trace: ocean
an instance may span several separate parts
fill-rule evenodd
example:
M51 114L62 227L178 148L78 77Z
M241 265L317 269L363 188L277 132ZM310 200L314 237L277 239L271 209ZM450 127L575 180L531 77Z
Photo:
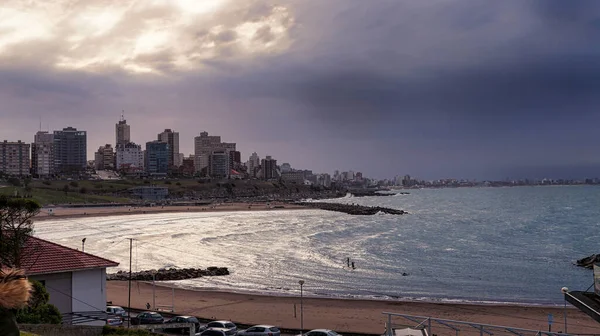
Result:
M165 267L195 267L224 266L230 269L230 276L186 280L173 283L177 287L279 295L299 295L299 280L304 280L303 293L308 296L398 300L418 300L443 302L505 303L554 305L563 303L560 288L567 286L571 290L585 290L593 283L592 271L574 266L574 260L599 252L600 186L549 186L540 187L429 189L409 190L410 194L381 197L347 197L327 201L382 206L406 210L410 214L401 216L391 215L356 216L318 210L296 210L201 213L175 213L68 219L35 222L37 236L74 248L80 248L82 239L87 237L84 251L117 261L121 266L108 271L127 270L129 265L129 237L133 238L133 271ZM354 262L356 269L346 267L346 257Z

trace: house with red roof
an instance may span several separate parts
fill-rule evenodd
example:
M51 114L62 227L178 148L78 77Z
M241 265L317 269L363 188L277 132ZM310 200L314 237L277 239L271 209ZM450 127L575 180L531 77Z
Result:
M50 303L56 306L65 317L77 313L84 315L95 316L106 311L106 268L118 266L117 262L106 259L35 237L29 237L21 254L20 267L30 279L40 281L46 288L50 296ZM104 325L103 320L84 319L82 324L97 325Z

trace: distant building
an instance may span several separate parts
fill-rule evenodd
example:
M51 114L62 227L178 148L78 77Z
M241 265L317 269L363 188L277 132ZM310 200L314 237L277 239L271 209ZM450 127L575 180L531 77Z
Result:
M201 172L206 170L208 173L209 160L209 156L215 151L226 150L230 152L232 151L236 151L236 143L223 143L220 136L211 136L206 132L201 132L200 135L194 138L194 153L195 159L196 171Z
M210 177L219 178L225 178L229 177L230 172L229 157L229 152L226 150L218 150L212 152L209 157L209 173Z
M193 176L195 173L194 157L190 156L189 158L184 158L182 164L179 168L179 171L181 175L186 176Z
M277 168L277 160L274 159L270 156L266 156L266 158L261 161L261 175L262 179L267 180L275 179L279 177L279 174Z
M303 172L299 171L285 171L285 173L282 169L281 174L281 179L282 181L296 184L303 184L304 182L304 176Z
M249 158L247 165L248 169L248 173L251 178L257 177L257 172L260 166L260 159L257 153L255 151Z
M328 174L322 174L318 176L317 183L319 185L327 188L331 187L331 181L332 183L331 176Z
M175 157L174 158L174 166L176 167L180 167L183 163L184 158L184 154L182 153L176 153Z
M105 146L101 146L95 154L95 164L94 166L95 170L115 170L115 154L111 144L106 144Z
M118 145L122 144L126 144L130 142L131 142L130 137L130 125L128 125L125 119L123 114L122 113L120 121L115 125L115 130L116 136L115 149Z
M292 168L290 164L288 163L283 163L280 168L282 174L284 173L291 172L292 170Z
M123 144L117 145L116 150L116 159L115 166L116 170L121 171L127 173L135 173L140 172L144 170L144 152L141 147L141 146L131 142Z
M146 172L150 175L160 175L165 176L168 174L169 166L169 158L170 152L168 143L155 140L157 141L147 142L146 145L146 159L145 166Z
M10 175L19 176L26 176L30 175L30 145L20 141L16 142L9 142L5 140L0 145L0 172Z
M57 173L66 174L70 174L85 171L87 166L87 135L86 131L79 131L75 128L71 127L67 127L60 131L54 131L54 171Z
M178 167L177 163L181 164L179 158L179 133L175 132L170 129L165 129L165 131L158 134L158 141L168 144L169 148L168 167Z
M34 137L34 142L31 147L31 172L34 177L47 177L53 173L53 151L54 153L53 147L54 137L51 133L44 131L38 131Z
M229 168L233 170L239 170L241 166L241 153L238 151L232 150L234 151L229 151Z
M135 197L139 198L143 200L155 201L159 200L163 200L167 198L169 194L169 190L167 187L145 186L140 186L142 187L137 187L129 189L130 193Z

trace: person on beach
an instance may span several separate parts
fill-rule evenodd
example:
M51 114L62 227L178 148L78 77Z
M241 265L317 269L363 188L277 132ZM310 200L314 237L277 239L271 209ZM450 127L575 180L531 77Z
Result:
M350 259L351 258L347 257L347 267L350 267Z
M355 269L355 265L354 260L352 263L351 261L352 269Z

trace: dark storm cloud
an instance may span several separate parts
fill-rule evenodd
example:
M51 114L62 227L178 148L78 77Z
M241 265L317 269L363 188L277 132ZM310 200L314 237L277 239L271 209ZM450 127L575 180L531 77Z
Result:
M380 177L406 173L428 177L504 177L520 169L528 173L541 167L593 166L600 163L595 144L599 142L600 70L600 1L395 1L331 0L327 1L289 1L284 3L293 15L281 20L295 20L285 24L294 43L287 51L236 59L245 47L235 42L240 33L233 30L239 17L253 24L275 11L271 3L254 1L227 18L224 31L212 31L210 26L196 25L186 32L195 42L185 52L190 55L203 52L202 45L216 43L215 57L200 60L205 67L195 71L180 71L173 66L176 55L169 50L135 59L138 63L161 70L166 78L128 78L118 71L91 76L60 73L9 71L9 76L0 76L0 88L5 92L14 92L11 99L32 99L49 94L59 100L79 102L88 108L64 108L63 115L91 115L102 109L114 113L124 107L134 121L145 123L143 137L148 140L166 125L182 132L182 149L190 154L193 135L202 130L222 134L226 140L239 142L245 156L256 150L266 152L295 165L325 171L352 169ZM276 26L260 26L251 40L269 43L275 39ZM113 114L108 117L105 138L112 138ZM548 169L549 175L560 171Z

